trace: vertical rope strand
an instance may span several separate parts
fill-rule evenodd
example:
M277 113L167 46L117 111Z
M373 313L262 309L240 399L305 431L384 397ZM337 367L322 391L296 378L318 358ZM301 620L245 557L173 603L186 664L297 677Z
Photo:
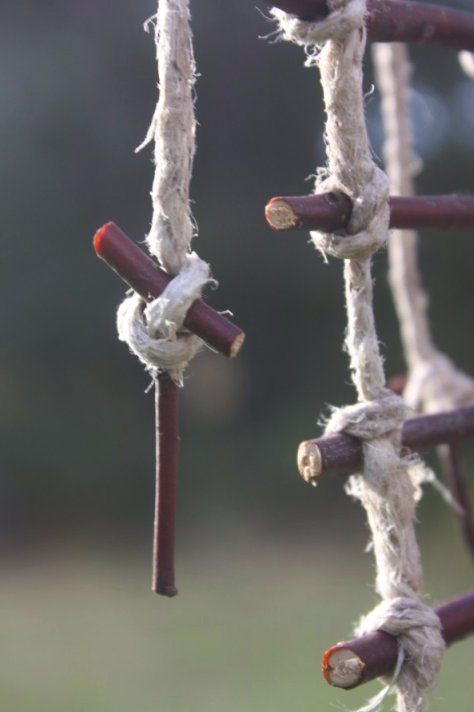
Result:
M167 370L177 383L181 383L184 371L188 363L200 349L203 342L183 328L184 319L192 303L201 296L203 286L210 281L210 267L191 250L191 243L195 230L190 201L190 186L196 145L195 141L196 125L193 94L196 75L190 23L189 0L159 0L157 13L145 26L155 23L155 35L159 96L153 118L145 140L137 150L154 141L155 172L151 194L153 209L152 224L147 239L149 249L166 271L175 277L161 295L146 306L136 294L127 298L119 308L117 321L120 338L128 343L132 351L153 371Z
M326 432L346 432L362 439L364 456L363 474L349 478L348 492L361 502L366 511L371 533L377 571L376 588L382 600L362 621L357 632L361 634L375 630L385 630L398 638L399 660L395 685L398 712L422 712L426 704L425 694L435 682L442 658L444 647L438 618L422 599L422 574L421 559L415 535L415 490L409 472L412 462L400 457L401 428L405 414L404 401L386 389L383 363L378 343L373 308L371 257L387 242L389 219L387 176L373 163L365 122L362 63L366 41L364 22L366 4L360 0L329 0L330 16L321 22L306 22L276 9L273 13L279 24L281 38L304 45L309 65L317 64L320 71L327 117L325 135L328 161L326 169L318 172L316 191L339 190L351 196L354 207L346 234L310 234L315 245L322 253L343 259L348 328L345 345L350 357L352 376L359 400L357 404L334 410ZM391 684L364 709L376 709Z

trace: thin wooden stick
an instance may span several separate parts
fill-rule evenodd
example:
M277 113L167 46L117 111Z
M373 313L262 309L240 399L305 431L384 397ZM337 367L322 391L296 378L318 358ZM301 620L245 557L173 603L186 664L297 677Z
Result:
M342 433L302 442L299 447L297 458L299 473L305 481L314 485L320 476L338 475L347 476L361 469L363 462L362 442L354 437ZM418 416L405 421L402 431L402 445L410 450L420 450L454 440L474 436L474 406L467 406L456 410L429 415Z
M474 50L474 14L440 6L416 2L405 2L398 0L367 0L368 13L367 18L368 37L373 42L412 42L426 44L439 44L459 50ZM269 6L276 7L299 17L303 20L318 20L327 16L329 11L326 0L262 0Z
M273 230L282 231L293 229L302 230L317 230L330 232L341 231L347 228L352 212L352 200L343 193L331 192L316 195L277 197L271 199L265 209L265 215L268 223ZM469 228L474 227L474 196L466 195L434 195L430 196L402 197L394 196L390 198L390 228L411 229L436 228L438 229Z
M398 652L398 647L396 638L382 631L378 631L347 642L337 644L324 652L322 660L322 672L325 679L331 685L345 689L352 689L362 684L381 676L389 676L394 670L397 662ZM448 646L474 633L474 593L470 593L438 606L435 610L441 621L443 638Z
M465 544L472 557L474 558L474 519L469 494L466 474L463 461L460 441L456 439L451 441L447 445L442 445L437 448L438 456L442 467L449 484L452 495L459 508L457 513L461 531Z
M152 591L171 598L178 593L175 584L174 557L175 523L179 433L178 428L178 388L167 372L159 373L155 383L156 403L156 492L153 555ZM147 301L157 298L170 282L172 278L123 233L115 223L109 222L98 231L94 238L95 251L123 280ZM230 359L237 354L244 340L244 333L227 319L200 300L196 300L188 310L184 325Z
M155 512L153 546L152 592L169 597L176 596L174 562L176 497L178 462L178 443L179 439L178 420L179 402L177 385L166 372L161 372L155 382L156 426L156 465Z
M163 270L134 243L123 232L115 223L109 222L98 230L94 238L94 247L97 255L109 265L123 280L148 302L161 294L172 278ZM185 327L199 336L211 346L231 359L239 352L245 337L244 332L201 300L196 300L189 309L184 323Z

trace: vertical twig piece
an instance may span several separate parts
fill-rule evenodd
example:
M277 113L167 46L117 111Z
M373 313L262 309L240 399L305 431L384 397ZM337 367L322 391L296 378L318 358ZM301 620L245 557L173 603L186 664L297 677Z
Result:
M170 597L176 596L174 561L176 504L179 429L178 431L178 387L167 372L162 372L155 380L156 426L156 491L153 551L152 589L155 593Z
M462 456L460 439L450 440L448 444L437 447L438 456L447 480L448 480L452 495L459 508L457 512L462 535L468 550L474 559L474 521L464 466Z

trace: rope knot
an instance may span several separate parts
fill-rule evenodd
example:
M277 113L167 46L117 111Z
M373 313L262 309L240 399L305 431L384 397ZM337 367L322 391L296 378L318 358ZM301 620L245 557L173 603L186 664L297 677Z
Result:
M348 227L343 233L327 233L311 232L311 238L316 248L324 254L328 254L340 259L362 259L370 256L386 245L387 240L390 212L388 200L389 196L389 182L385 173L378 166L373 165L372 177L358 190L354 191L352 186L346 184L332 176L323 180L317 180L316 193L338 191L349 195L353 203L353 208Z
M278 21L280 38L304 46L307 56L307 65L318 64L321 74L327 117L325 138L328 157L328 169L321 171L316 183L316 192L342 191L353 200L353 210L348 228L344 232L331 234L311 233L311 237L316 248L325 255L329 254L340 259L362 259L370 256L386 244L389 221L389 182L385 173L374 164L370 151L365 122L361 87L362 81L362 63L366 42L364 23L366 0L328 0L330 12L327 18L314 22L305 21L277 9L272 10L273 15Z
M150 370L168 370L172 378L181 384L184 369L203 344L200 338L187 332L183 327L186 314L193 302L200 297L203 286L210 281L210 267L189 249L196 230L189 197L195 145L196 126L193 89L196 78L196 70L193 51L188 0L160 0L157 14L145 27L146 31L156 18L155 35L159 81L159 99L145 140L137 150L154 141L155 172L152 190L153 213L152 224L147 240L150 251L168 273L175 276L160 296L147 305L136 295L129 296L118 309L117 320L119 336Z
M328 0L329 14L326 18L316 21L308 21L302 20L295 16L275 8L270 11L275 18L279 28L279 38L303 46L307 51L308 56L312 55L310 47L318 46L329 40L339 40L347 36L350 32L358 29L363 25L366 12L366 0Z
M446 410L474 403L474 381L470 376L459 370L447 356L434 348L426 359L418 358L412 367L407 384L404 390L404 399L412 408L417 409L422 405L424 410L428 412L436 412L442 410Z
M194 253L189 253L186 258L181 269L159 297L147 305L138 295L134 294L126 299L119 307L117 315L117 327L120 340L125 341L142 362L152 370L168 370L173 379L181 384L183 372L188 362L193 358L203 345L202 339L182 329L187 312L194 301L200 297L203 286L210 281L209 266Z
M389 436L399 430L406 416L406 407L402 398L385 388L380 398L369 401L363 401L334 410L326 428L326 434L333 434L342 431L364 441L368 441Z
M397 638L399 649L398 664L393 678L388 685L401 684L407 695L404 700L407 710L421 711L423 707L423 694L434 686L441 664L445 647L441 631L441 623L435 612L418 597L414 592L411 596L397 597L383 601L361 620L356 631L356 635L363 635L380 629Z

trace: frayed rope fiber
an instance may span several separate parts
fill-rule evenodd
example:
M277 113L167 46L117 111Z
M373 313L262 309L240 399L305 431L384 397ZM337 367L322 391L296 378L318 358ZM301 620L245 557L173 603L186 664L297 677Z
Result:
M183 322L192 303L201 296L202 288L211 280L209 266L190 249L195 230L189 195L195 149L196 125L193 92L196 74L190 25L189 0L159 0L157 14L146 24L146 28L154 23L159 82L159 98L151 124L145 140L138 150L154 140L155 175L151 194L153 207L152 225L146 241L149 249L166 271L175 277L161 295L145 307L144 302L135 294L126 299L118 309L117 322L119 336L152 372L167 370L174 380L180 383L186 366L204 344L200 338L183 330Z
M401 428L406 415L405 402L386 388L384 371L374 321L371 266L372 255L387 244L389 217L389 184L386 175L374 164L367 134L364 109L362 64L366 41L364 21L367 6L363 0L329 0L330 15L321 22L304 22L279 10L272 11L278 25L280 38L304 46L308 65L316 64L320 71L327 117L326 128L327 168L317 174L316 193L338 189L349 195L355 204L347 234L310 234L315 246L324 256L328 254L344 260L345 293L348 325L345 343L359 403L334 411L327 427L327 433L344 432L362 439L364 455L364 474L351 477L347 488L349 493L360 501L366 510L377 568L376 589L383 601L359 624L359 631L386 630L398 639L400 655L396 679L387 683L396 690L398 712L422 712L425 708L425 694L435 683L444 652L439 619L424 602L422 595L422 565L414 530L416 487L410 473L418 468L414 461L400 456ZM365 709L374 709L382 699L380 695Z

